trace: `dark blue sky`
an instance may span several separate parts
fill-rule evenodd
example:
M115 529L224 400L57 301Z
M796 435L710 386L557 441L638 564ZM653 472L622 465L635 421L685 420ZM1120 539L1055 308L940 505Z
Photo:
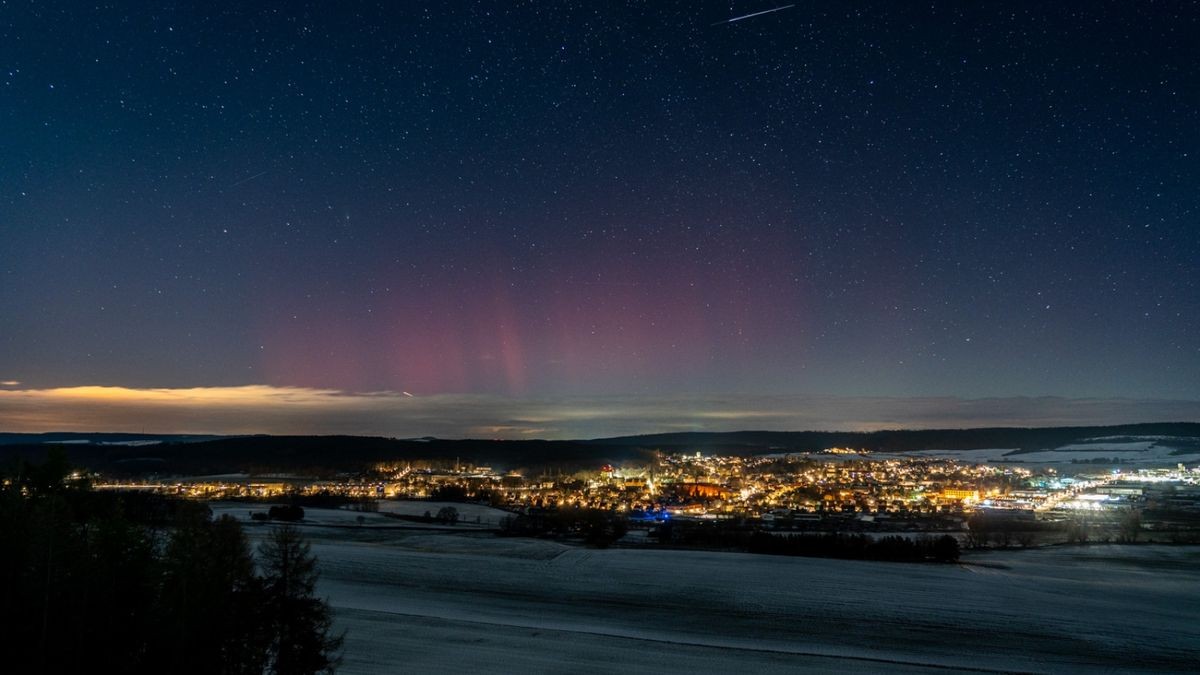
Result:
M1195 399L1200 381L1200 8L1194 3L808 3L735 23L714 22L778 6L771 3L117 3L101 5L9 1L0 5L0 377L19 390L88 385L179 388L247 385L510 396L733 394L974 397L1039 395Z

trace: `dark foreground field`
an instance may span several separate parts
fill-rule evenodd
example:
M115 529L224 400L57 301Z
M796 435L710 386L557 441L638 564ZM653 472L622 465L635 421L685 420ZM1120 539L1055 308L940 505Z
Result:
M1200 657L1200 548L1159 546L1063 548L971 555L960 565L876 563L702 552L575 548L545 541L497 538L487 534L362 528L307 527L324 576L319 591L328 596L347 635L343 673L362 673L404 669L413 672L685 672L738 669L745 672L914 671L1134 672L1190 670Z

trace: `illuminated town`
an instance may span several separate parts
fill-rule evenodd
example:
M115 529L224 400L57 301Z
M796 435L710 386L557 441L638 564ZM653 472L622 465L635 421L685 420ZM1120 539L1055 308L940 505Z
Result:
M438 500L482 503L518 514L568 508L600 510L627 517L630 523L655 523L669 519L704 521L750 520L775 529L825 529L923 531L962 531L973 514L1052 523L1091 512L1137 512L1169 502L1174 511L1200 511L1200 466L1146 469L1080 468L1070 465L1035 467L960 462L954 459L878 456L864 450L833 448L820 452L745 457L697 453L657 454L652 461L571 472L547 471L529 475L456 462L422 462L382 463L363 473L320 480L291 475L243 475L123 481L94 477L97 489L150 491L206 500L272 500L324 496L352 503L369 503L378 500Z

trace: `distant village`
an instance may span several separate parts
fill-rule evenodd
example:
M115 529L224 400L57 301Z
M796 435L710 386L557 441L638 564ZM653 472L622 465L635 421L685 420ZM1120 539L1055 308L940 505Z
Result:
M601 466L585 471L527 474L456 462L383 463L359 474L319 480L289 475L263 476L236 475L120 481L93 476L95 487L107 490L142 490L206 500L330 500L368 511L376 500L422 500L481 503L519 515L562 509L591 509L617 515L634 527L673 521L749 521L773 530L947 532L984 528L985 522L999 531L1026 529L1009 523L1109 522L1117 533L1136 517L1138 532L1171 529L1184 533L1200 530L1200 466L1128 469L1066 465L1035 467L960 462L950 458L876 457L866 451L833 447L822 452L743 457L696 453L657 454L651 462Z

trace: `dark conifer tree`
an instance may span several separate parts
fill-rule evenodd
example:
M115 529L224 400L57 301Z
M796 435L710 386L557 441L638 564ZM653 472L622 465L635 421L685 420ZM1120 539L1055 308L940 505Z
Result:
M259 560L264 576L264 607L267 612L271 635L268 670L277 675L304 675L333 671L337 664L342 638L332 634L332 616L328 604L315 596L315 587L318 576L315 559L309 545L294 526L285 525L275 529L271 536L258 547Z
M262 585L256 576L249 545L237 522L226 517L211 522L205 513L182 513L164 552L161 609L162 619L155 661L172 664L171 671L183 673L261 673L265 663L267 644L261 607Z

